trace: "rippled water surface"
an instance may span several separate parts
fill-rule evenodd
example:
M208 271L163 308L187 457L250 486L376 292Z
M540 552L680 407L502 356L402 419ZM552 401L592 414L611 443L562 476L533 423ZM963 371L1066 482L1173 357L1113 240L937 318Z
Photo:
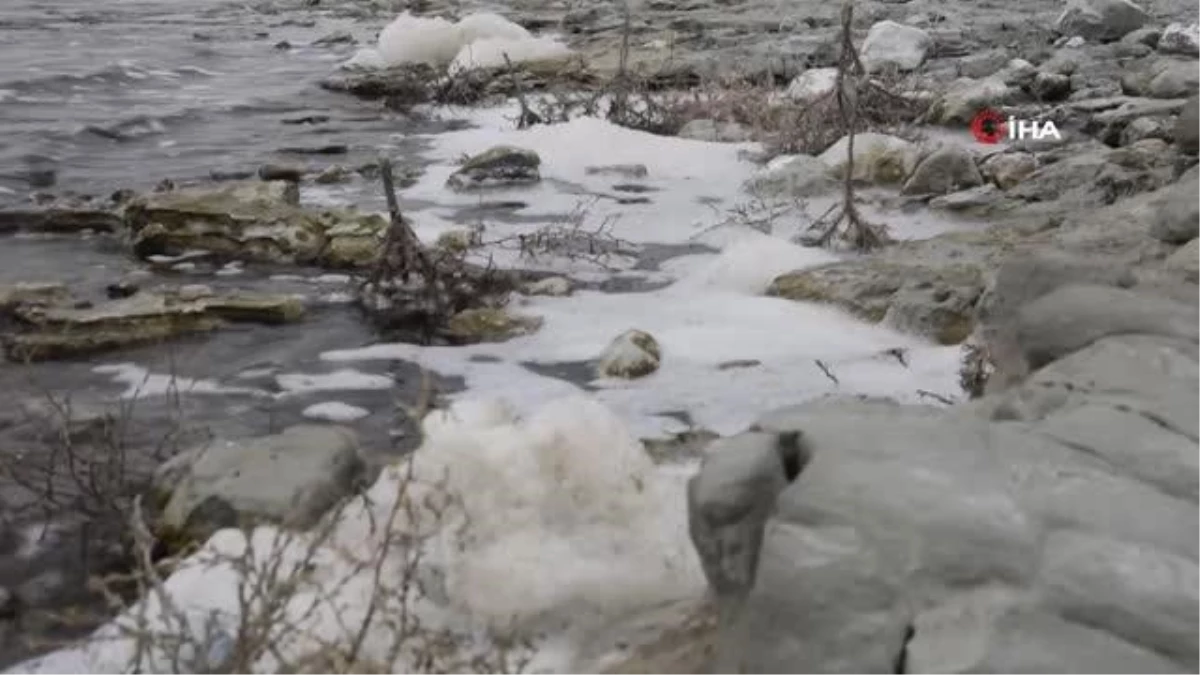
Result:
M319 44L320 38L342 30L364 31L350 22L293 6L281 12L218 0L5 0L0 19L0 199L10 201L34 188L87 193L123 187L143 188L169 176L175 180L206 176L215 171L247 170L273 158L314 162L348 158L289 155L286 150L345 144L349 155L372 151L407 124L403 118L376 107L323 91L315 84L356 48L351 44Z

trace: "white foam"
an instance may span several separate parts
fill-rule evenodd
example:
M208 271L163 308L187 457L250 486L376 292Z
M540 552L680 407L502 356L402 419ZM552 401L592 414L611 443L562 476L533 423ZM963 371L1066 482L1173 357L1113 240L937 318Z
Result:
M512 62L558 58L569 55L571 50L551 37L535 37L524 28L496 14L490 13L474 13L454 24L440 17L416 17L405 11L381 31L376 47L361 49L343 66L353 68L379 68L405 64L449 65L455 70L503 65L508 60Z
M119 396L123 399L138 399L178 393L185 394L208 394L213 395L226 394L266 396L261 390L227 386L211 380L194 379L172 374L157 374L144 367L130 363L100 365L92 368L92 372L111 375L114 382L127 385L127 389Z
M392 377L370 374L347 368L327 373L311 374L290 373L277 375L275 379L280 388L291 394L331 391L366 390L379 390L390 389L394 384Z
M302 410L302 416L310 419L333 422L351 422L367 416L371 413L363 408L336 401L329 401L311 405Z

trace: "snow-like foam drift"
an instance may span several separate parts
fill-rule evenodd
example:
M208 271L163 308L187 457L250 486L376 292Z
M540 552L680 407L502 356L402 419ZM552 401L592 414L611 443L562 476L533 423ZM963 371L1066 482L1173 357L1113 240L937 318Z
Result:
M159 650L141 667L152 672L195 671L230 653L239 615L238 589L244 561L254 560L251 570L274 565L299 581L283 614L271 620L289 629L271 637L285 662L332 645L350 645L380 588L372 581L378 577L398 583L411 556L393 550L375 576L367 562L394 535L424 536L420 578L440 580L424 599L413 599L407 606L431 630L444 628L456 632L464 649L488 648L486 641L471 644L486 626L501 626L530 637L570 623L575 632L660 603L699 596L704 585L686 530L683 474L655 468L640 444L609 409L579 395L556 400L521 420L501 402L484 399L460 403L425 420L426 440L409 461L387 469L365 495L342 510L314 554L312 533L283 542L275 528L260 527L247 539L237 530L220 531L165 582L163 595L151 593L140 605L98 632L94 641L18 666L24 672L126 672L135 641L121 635L120 625L137 626L135 617L144 615L152 629L191 633L207 646L203 652L188 649L182 663L170 664L169 653ZM386 672L413 672L413 663L385 661L395 628L385 621L368 632L358 659L390 668ZM560 672L572 670L570 637L559 632L554 648L542 650L531 667ZM388 538L381 525L387 523L400 494L408 499ZM264 652L255 669L276 673L282 661ZM388 607L390 621L400 608ZM187 615L187 625L171 617Z
M376 47L361 49L346 65L353 67L381 68L406 64L424 64L436 66L448 66L453 70L502 66L508 61L517 62L563 58L571 53L567 47L551 37L536 37L524 28L494 13L478 13L469 15L454 23L439 17L416 17L405 11L381 31Z

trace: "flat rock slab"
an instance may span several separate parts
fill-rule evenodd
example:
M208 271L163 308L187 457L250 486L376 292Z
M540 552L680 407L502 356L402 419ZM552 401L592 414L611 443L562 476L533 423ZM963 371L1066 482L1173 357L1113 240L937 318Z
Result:
M160 527L191 537L203 538L217 529L257 521L269 521L301 529L312 526L324 513L352 491L366 471L354 432L339 426L297 425L278 434L248 440L218 442L183 453L161 467L156 482L158 491L169 495L159 522Z

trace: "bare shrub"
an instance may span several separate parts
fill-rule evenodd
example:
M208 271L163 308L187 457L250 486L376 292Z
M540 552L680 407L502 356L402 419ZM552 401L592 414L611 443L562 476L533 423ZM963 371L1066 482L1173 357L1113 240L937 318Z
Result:
M427 621L425 611L435 604L437 575L426 562L427 544L449 527L460 505L441 477L417 476L411 457L387 469L390 482L349 499L307 532L250 526L220 532L198 552L159 559L155 554L158 544L140 499L133 499L128 522L134 566L127 572L97 576L92 582L118 616L80 647L106 648L123 662L108 664L127 672L195 672L216 673L267 672L324 673L456 672L520 672L528 662L531 646L509 625L490 625L472 633ZM206 609L194 605L198 596L182 597L170 578L172 572L183 575L205 574L205 591L215 597L228 596L229 602L210 602ZM418 403L403 410L418 427L436 398L430 376L426 372Z

